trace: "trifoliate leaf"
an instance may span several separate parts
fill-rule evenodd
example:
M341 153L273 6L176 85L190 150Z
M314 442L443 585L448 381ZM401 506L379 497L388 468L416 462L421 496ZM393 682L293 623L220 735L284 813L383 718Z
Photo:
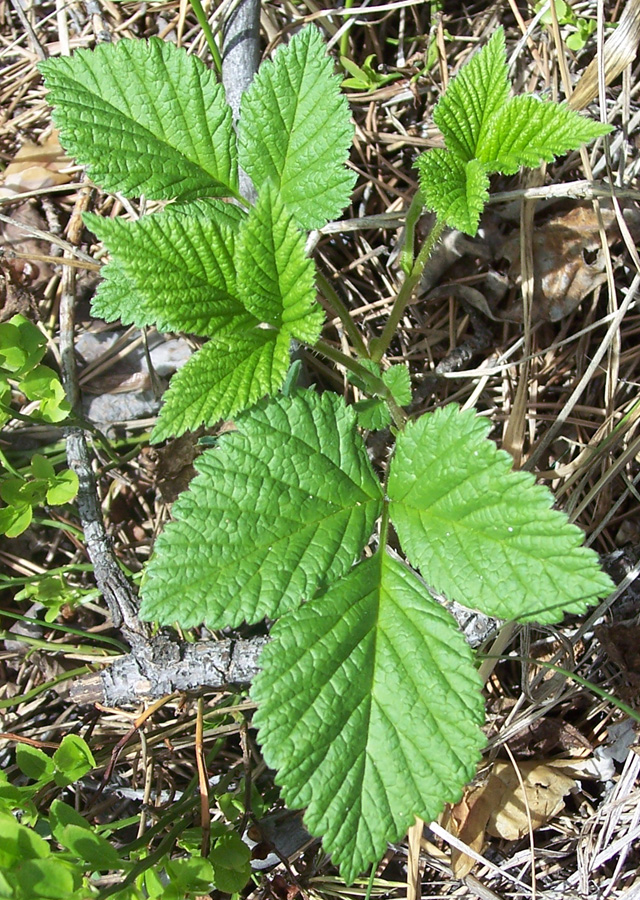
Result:
M611 127L585 117L571 109L567 105L543 101L532 95L523 95L512 98L495 118L479 143L476 156L483 162L487 163L490 171L499 171L505 174L514 174L522 167L536 167L543 161L550 162L556 157L609 132Z
M508 71L506 59L504 31L499 27L485 47L476 53L449 84L444 94L434 109L433 118L443 135L448 149L466 163L477 155L477 147L482 142L492 119L507 102L509 91Z
M317 27L309 25L276 52L273 61L264 62L243 96L239 124L239 143L240 163L252 179L258 191L270 179L278 190L282 200L301 226L308 229L320 227L340 214L349 201L355 178L345 167L353 137L348 104L340 89L340 79L333 74L333 65Z
M486 438L490 424L470 411L463 411L451 404L408 425L398 438L388 484L391 517L402 547L411 563L419 567L427 583L452 600L490 615L523 621L557 622L565 612L580 613L613 588L609 577L601 571L595 552L582 546L584 534L567 520L566 514L550 508L554 497L527 472L513 471L511 457Z
M450 227L455 228L472 236L476 234L480 215L488 198L489 182L484 164L475 159L465 161L448 150L439 148L424 152L415 162L420 174L420 186L426 207L436 212L437 216Z
M298 227L293 217L271 185L267 184L260 194L258 202L240 228L236 248L236 264L239 296L245 306L256 318L277 328L285 328L287 332L300 340L313 344L319 336L324 316L315 299L315 275L314 262L305 255L306 236Z
M335 394L304 391L287 398L281 396L259 404L236 420L238 431L221 436L218 448L203 453L196 465L200 473L172 508L175 519L158 539L143 588L142 617L189 627L205 622L215 628L279 616L345 573L366 545L382 505L382 491L355 426L355 415Z
M203 424L209 426L250 406L265 395L275 393L282 385L289 367L290 335L273 330L254 328L243 332L212 339L185 364L173 377L166 393L160 415L151 437L151 442L159 442L171 436L178 436Z
M40 64L63 147L82 164L88 165L91 178L107 191L122 191L127 197L143 194L152 199L191 199L201 196L231 196L237 194L237 154L231 114L221 85L217 84L215 74L196 57L169 43L152 38L147 40L121 40L116 44L101 43L93 50L78 50L72 56L46 60Z
M276 777L288 808L306 807L305 824L311 833L323 837L323 843L348 883L382 856L388 842L400 839L417 816L427 821L434 820L446 802L455 802L474 773L484 738L479 727L483 719L483 702L471 652L449 613L430 596L425 586L411 570L382 551L357 566L321 596L285 616L271 631L272 640L262 653L261 670L251 690L259 706L255 719L266 763L279 771Z
M411 401L412 397L410 381L410 374L406 365L399 364L392 366L383 373L382 377L384 382L389 389L396 403L400 406L407 406Z
M237 298L235 266L233 258L238 222L235 216L223 209L220 217L214 214L212 206L194 204L190 207L169 208L134 222L85 214L86 224L104 243L115 259L104 268L104 280L100 285L93 309L94 315L117 314L125 324L133 322L139 326L155 324L160 331L181 331L210 336L248 327L256 323ZM216 208L229 206L218 201Z

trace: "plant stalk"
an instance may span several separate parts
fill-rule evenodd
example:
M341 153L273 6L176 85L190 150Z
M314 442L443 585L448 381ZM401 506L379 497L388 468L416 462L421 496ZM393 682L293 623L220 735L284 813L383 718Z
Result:
M436 243L439 239L445 226L444 222L437 219L427 239L421 249L395 300L388 320L381 336L372 343L371 350L371 358L378 363L384 355L395 334L396 330L404 312L412 297L422 277L423 271Z
M200 0L191 0L191 4L194 10L198 22L203 32L212 55L215 67L218 75L222 75L222 59L206 15L202 6Z
M378 397L386 402L395 425L399 430L403 429L408 417L397 404L385 382L358 362L321 339L316 342L313 349L357 375L365 384L367 392Z
M349 337L354 348L360 357L365 358L369 358L370 354L359 331L355 325L347 308L327 278L317 270L316 277L317 285L329 304L340 319Z

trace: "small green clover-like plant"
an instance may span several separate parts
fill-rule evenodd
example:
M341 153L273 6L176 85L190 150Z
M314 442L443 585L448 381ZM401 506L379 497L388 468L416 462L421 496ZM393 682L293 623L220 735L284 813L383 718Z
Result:
M69 416L70 406L65 397L64 389L56 372L40 363L46 351L46 339L40 330L23 316L17 315L7 322L0 324L0 426L4 426L17 414L23 416L12 405L12 397L22 395L37 405L24 408L30 420L58 424ZM34 508L44 504L61 506L75 498L79 480L73 471L66 469L57 472L49 460L38 454L33 455L28 466L20 470L15 469L1 450L0 453L0 533L14 538L26 530L32 521Z
M288 370L291 339L315 345L324 320L315 300L315 266L305 253L306 231L340 214L348 202L354 178L345 165L353 132L346 103L317 29L308 26L263 65L243 98L237 136L221 90L202 62L161 41L123 41L41 64L63 143L107 190L177 201L135 222L85 218L111 253L93 311L107 318L189 332L210 339L172 381L152 439L159 440L237 413L236 430L225 434L197 460L198 475L173 507L173 520L159 538L143 584L141 615L164 624L218 628L277 619L252 690L261 745L288 805L307 808L306 822L351 882L418 818L433 820L473 776L484 742L481 686L473 656L450 614L428 587L468 606L501 618L550 623L583 611L612 588L579 529L552 507L554 497L528 473L513 471L511 458L488 439L489 422L452 404L409 423L401 409L412 401L409 369L379 364L388 342L385 333L373 357L354 361L317 342L316 349L350 367L353 382L367 397L350 408L335 394L296 389ZM430 151L419 159L423 198L444 223L474 233L486 198L489 173L538 164L604 133L605 128L562 107L527 97L510 99L502 29L452 83L435 112L448 149ZM373 469L359 428L384 428L393 420L395 440L383 485ZM422 248L397 298L406 304L428 255ZM254 207L238 195L238 165L252 177L258 197Z
M94 877L102 873L118 873L122 888L111 894L117 900L188 900L214 889L229 893L240 892L251 875L250 850L237 833L221 823L214 823L211 831L212 847L207 860L200 856L201 834L199 830L192 846L183 846L187 856L178 857L168 854L152 857L153 866L140 864L139 847L130 852L125 845L117 849L102 831L104 826L96 826L61 799L47 800L40 810L35 801L48 789L63 788L78 781L96 766L87 743L77 735L66 735L52 757L37 747L19 744L16 750L16 763L26 784L12 785L6 773L0 771L0 895L11 900L85 900L102 896ZM107 827L107 835L123 826L116 822Z
M499 27L486 46L478 52L451 82L435 108L433 118L445 138L446 148L427 151L416 162L420 175L420 186L426 206L434 211L443 223L474 236L477 230L480 215L488 198L490 173L514 174L522 167L536 166L609 132L610 127L581 116L566 105L541 100L532 94L510 97L504 31Z

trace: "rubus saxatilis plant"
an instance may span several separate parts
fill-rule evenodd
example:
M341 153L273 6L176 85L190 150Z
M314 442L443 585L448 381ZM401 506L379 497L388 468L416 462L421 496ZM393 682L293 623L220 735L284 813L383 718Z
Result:
M173 507L173 520L159 538L142 587L142 616L160 623L219 628L276 619L252 693L259 707L254 719L267 763L274 767L287 805L306 808L306 822L351 882L419 817L431 821L473 776L483 745L483 700L474 657L448 611L433 598L429 587L462 604L500 618L550 623L567 613L581 613L612 587L578 528L552 506L553 496L488 439L489 421L452 404L409 422L401 407L411 399L409 372L402 365L383 370L380 361L392 336L386 328L373 351L344 316L359 359L341 355L319 339L324 315L316 303L315 265L305 253L306 232L339 215L349 200L354 178L345 166L354 129L318 30L307 26L263 64L243 99L236 135L223 90L200 60L158 40L121 42L41 64L63 144L105 189L174 203L135 222L87 215L86 224L103 240L111 256L94 304L96 315L210 338L172 381L151 440L157 441L235 414L236 430L226 434L198 460L198 475ZM438 213L435 234L446 224L474 233L487 195L488 175L551 159L609 130L559 105L528 97L509 99L504 37L501 29L451 83L434 112L448 149L429 151L418 160L424 202ZM356 410L335 394L297 389L286 376L294 337L347 366L370 400ZM395 442L382 485L368 458L358 418L374 428L393 422ZM413 216L403 262L407 273L390 318L407 303L435 239L433 235L413 259ZM251 176L259 196L254 207L238 194L238 164ZM392 526L406 561L388 547Z

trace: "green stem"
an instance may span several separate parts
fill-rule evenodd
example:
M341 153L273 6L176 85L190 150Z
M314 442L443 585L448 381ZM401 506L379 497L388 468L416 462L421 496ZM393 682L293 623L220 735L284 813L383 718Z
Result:
M222 59L205 13L200 0L191 0L191 4L211 52L216 70L220 76L222 72Z
M365 383L367 391L373 394L383 394L388 391L386 386L383 381L358 362L322 339L319 339L313 347L314 350L347 369L356 375Z
M365 385L366 392L374 396L378 396L386 402L395 425L398 429L402 429L406 423L407 417L403 410L398 406L385 382L355 360L321 339L312 348L329 359L341 365L359 377Z
M424 208L424 202L420 189L415 194L406 215L405 224L404 246L401 253L400 262L402 271L409 275L414 264L415 229L420 216Z
M398 325L407 306L410 302L423 274L424 268L445 226L444 222L437 219L427 239L421 249L409 275L405 279L395 300L388 320L381 336L372 343L371 350L371 358L378 363L384 355L395 334Z
M349 28L346 28L340 39L339 52L340 56L348 57L349 48L349 33L351 24L353 20L349 20ZM345 0L344 8L349 9L353 7L354 0Z
M369 352L359 331L355 325L348 310L335 290L329 281L319 270L316 275L317 284L321 292L329 304L340 319L347 333L356 352L363 358L369 358Z

